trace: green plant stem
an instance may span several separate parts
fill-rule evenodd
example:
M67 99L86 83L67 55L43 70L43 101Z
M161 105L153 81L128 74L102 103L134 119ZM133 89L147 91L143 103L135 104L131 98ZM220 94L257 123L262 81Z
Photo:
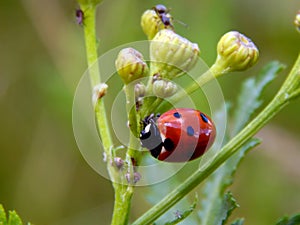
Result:
M129 85L125 85L124 90L126 97L126 109L128 117L130 129L131 129L128 147L126 154L126 164L127 180L124 181L128 184L115 184L115 202L112 222L111 225L127 224L130 211L131 201L133 195L134 187L134 176L135 168L138 164L141 156L139 151L140 145L137 139L133 133L135 133L137 128L137 117L135 107L134 84Z
M113 144L110 132L104 103L102 99L98 99L95 105L95 112L96 120L101 139L103 144L104 150L107 156L107 166L108 172L110 176L115 193L114 207L113 216L111 224L113 225L128 224L128 217L130 209L130 204L133 191L133 187L127 184L128 183L124 184L124 179L123 174L114 167L112 163L113 161L111 151ZM96 5L90 4L80 4L80 8L84 11L84 30L86 49L87 59L89 70L89 74L92 88L101 83L100 75L99 67L97 61L98 58L96 32L95 25Z
M257 117L252 120L247 126L223 147L211 162L205 164L198 169L180 185L159 202L133 223L133 225L144 225L152 223L165 212L174 205L212 173L233 154L238 151L240 147L248 141L282 109L289 103L291 99L290 96L294 97L291 93L299 93L300 85L300 54L292 70L276 96L274 98Z
M115 197L114 195L115 200L114 207L113 216L112 220L111 225L124 225L128 224L129 212L130 212L131 200L133 192L133 186L118 184L116 184L114 188L115 192Z
M175 104L188 95L191 94L197 90L205 84L219 76L224 74L222 68L215 64L213 64L210 69L200 76L184 90L182 89L177 93L173 96L168 99L168 100L171 104ZM154 110L159 106L158 111L163 111L162 109L166 106L167 102L159 101L155 102L153 102L155 103L149 107L151 107L149 110L150 112Z
M84 29L85 43L89 75L92 88L101 83L99 67L97 61L98 57L97 48L97 44L95 24L96 6L90 4L86 5L82 4L84 5L79 5L84 12ZM100 135L103 145L105 151L108 156L110 153L110 149L112 145L112 141L111 136L109 129L104 103L101 98L95 103L95 110L97 123Z
M181 99L194 92L202 86L212 80L225 73L223 69L224 68L217 64L213 64L210 69L200 76L184 90L182 89L177 93L173 96L168 99L169 103L174 104L181 100ZM149 115L149 113L153 112L158 108L157 112L158 111L163 111L162 109L166 106L167 102L164 102L162 98L146 98L146 99L142 108L141 113L140 111L141 118L143 118ZM148 82L147 87L147 95L151 94L152 90L152 81L153 83L152 77L150 78ZM151 71L150 74L152 74Z

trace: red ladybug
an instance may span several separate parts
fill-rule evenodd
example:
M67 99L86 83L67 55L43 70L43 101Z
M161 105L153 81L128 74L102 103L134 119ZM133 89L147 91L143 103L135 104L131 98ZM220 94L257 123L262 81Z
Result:
M216 129L210 118L206 115L198 110L187 108L176 108L168 111L160 116L155 117L154 115L150 115L143 120L143 129L140 134L140 139L142 146L150 150L151 155L161 161L174 162L184 162L199 158L201 156L211 147L216 135Z

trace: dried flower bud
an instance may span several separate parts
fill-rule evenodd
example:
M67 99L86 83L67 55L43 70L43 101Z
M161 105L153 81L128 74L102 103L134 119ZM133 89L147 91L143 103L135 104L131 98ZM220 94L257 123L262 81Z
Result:
M296 15L294 22L295 25L298 32L300 32L300 9Z
M172 79L180 75L185 72L189 71L195 64L197 60L200 51L197 44L193 43L170 30L163 30L159 31L151 42L150 46L150 50L151 70L152 74L159 74L163 78Z
M147 65L143 58L142 54L136 50L132 48L125 48L120 51L116 60L115 65L118 72L118 73L124 82L126 84L127 84L135 80L143 77L148 75L149 70Z
M177 88L176 84L170 81L162 80L156 80L153 84L153 93L157 96L161 98L166 98L171 96L175 94L177 90Z
M231 31L222 36L218 43L217 47L217 51L218 55L215 64L222 68L222 73L236 71L240 71L245 70L253 66L257 61L259 56L259 52L257 48L253 42L248 38L244 35L236 31Z
M163 29L168 29L172 30L173 29L172 22L172 18L170 14L168 13L161 15L159 15L156 11L152 9L153 10L146 10L143 14L141 18L141 25L144 32L147 36L149 40L153 39L153 38L156 34L158 32ZM164 22L166 19L168 22L169 23ZM163 19L162 17L163 15Z
M92 101L94 105L95 105L98 100L99 99L101 98L107 93L108 85L104 83L99 83L101 84L96 85L93 89Z

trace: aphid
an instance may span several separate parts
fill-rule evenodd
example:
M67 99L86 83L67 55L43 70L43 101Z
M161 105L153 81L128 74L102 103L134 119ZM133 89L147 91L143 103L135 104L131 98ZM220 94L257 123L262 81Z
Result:
M75 15L77 24L82 25L83 25L84 21L84 13L81 9L77 9L75 12Z

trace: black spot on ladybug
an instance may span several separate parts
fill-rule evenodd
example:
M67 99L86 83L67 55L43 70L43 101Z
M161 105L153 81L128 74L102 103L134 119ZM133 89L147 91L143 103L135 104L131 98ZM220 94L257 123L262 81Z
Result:
M159 154L160 155L163 145L163 143L160 143L158 146L152 149L150 149L150 151L151 155L155 158L158 158Z
M181 114L177 112L176 112L173 114L175 118L180 118L181 116Z
M174 143L170 138L166 138L163 145L166 150L168 151L172 151L174 148Z
M193 136L194 134L194 128L193 130L192 126L188 126L187 128L187 132L188 136Z
M208 118L202 113L200 113L201 119L202 117L203 122L208 123Z

